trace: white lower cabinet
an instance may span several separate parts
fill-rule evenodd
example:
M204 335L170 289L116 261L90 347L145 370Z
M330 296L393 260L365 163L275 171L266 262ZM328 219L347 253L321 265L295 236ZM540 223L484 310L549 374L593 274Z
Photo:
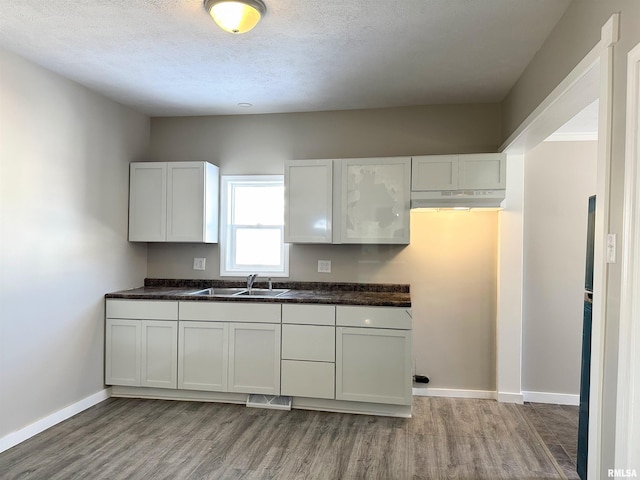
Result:
M180 302L179 319L180 328L178 360L179 388L191 390L278 395L280 390L281 305L271 303L192 302Z
M139 390L126 387L147 387L182 390L176 397L228 399L238 401L245 394L283 395L297 397L300 407L345 411L409 415L412 398L411 357L411 312L405 308L387 307L313 305L262 303L126 300L109 299L106 306L105 383L120 388L120 394L139 394ZM327 399L356 402L353 407Z
M178 363L178 389L225 392L227 388L228 353L228 324L220 322L179 321Z
M335 306L321 305L290 305L284 304L282 308L282 357L281 394L290 396L326 399L335 399Z
M412 397L411 356L411 331L371 328L336 327L336 399L341 400L402 405L411 405Z
M175 389L177 385L177 322L160 320L107 319L106 350L106 361L105 382L109 385L140 386Z
M175 389L177 385L177 348L178 326L176 321L141 320L141 345L141 386L150 387Z
M106 323L105 383L109 385L140 386L141 370L141 324L140 320L115 319L107 318Z
M157 301L148 301L108 300L106 308L107 313L105 345L106 349L105 362L105 381L106 385L139 386L175 389L177 385L177 339L178 335L177 302Z
M230 323L229 328L229 375L228 392L280 395L280 352L281 326L277 324L253 323Z

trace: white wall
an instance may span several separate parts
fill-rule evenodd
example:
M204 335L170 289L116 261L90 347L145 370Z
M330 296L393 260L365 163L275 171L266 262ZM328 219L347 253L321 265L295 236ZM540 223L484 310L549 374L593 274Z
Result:
M497 212L417 212L411 214L411 243L409 247L382 245L293 245L290 252L290 279L300 281L334 281L388 283L409 283L411 287L414 322L414 352L416 372L431 377L430 387L469 390L495 390L495 320L496 312ZM294 114L171 118L153 118L151 124L151 159L161 161L209 160L220 166L222 174L282 174L284 159L326 158L496 151L500 125L497 105L456 105ZM148 276L162 278L219 278L219 253L216 245L149 244ZM332 260L332 274L319 274L317 270L318 259ZM206 271L192 270L193 257L206 257Z
M146 246L128 244L127 236L128 163L143 158L149 142L149 119L36 66L4 50L0 50L0 281L0 439L103 389L104 294L109 291L140 285L146 273Z
M582 325L588 196L595 194L596 183L597 142L544 142L525 155L524 274L523 367L522 382L523 391L559 394L579 395L581 360Z

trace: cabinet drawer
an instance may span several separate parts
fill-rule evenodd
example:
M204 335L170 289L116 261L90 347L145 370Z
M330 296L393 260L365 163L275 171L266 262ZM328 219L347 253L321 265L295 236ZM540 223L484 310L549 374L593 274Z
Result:
M312 325L335 325L335 306L325 305L302 305L282 304L282 323Z
M244 322L261 323L281 323L281 304L268 303L207 302L199 301L187 301L185 302L180 302L179 316L179 320L212 321Z
M282 325L282 359L300 360L321 361L333 362L335 359L335 328L331 326L293 325Z
M172 301L124 300L111 299L106 300L106 318L113 318L137 319L160 320L178 320L178 302Z
M335 365L332 363L299 361L283 360L281 367L281 395L331 399L335 398Z
M336 309L336 324L340 326L378 328L384 328L404 330L411 330L412 324L409 309L400 307L358 307L338 306Z

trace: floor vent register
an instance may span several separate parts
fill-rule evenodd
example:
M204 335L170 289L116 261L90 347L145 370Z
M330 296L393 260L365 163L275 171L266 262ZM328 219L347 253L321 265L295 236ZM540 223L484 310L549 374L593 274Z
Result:
M247 398L246 407L285 410L291 410L292 401L292 397L288 396L278 396L258 394L249 394Z

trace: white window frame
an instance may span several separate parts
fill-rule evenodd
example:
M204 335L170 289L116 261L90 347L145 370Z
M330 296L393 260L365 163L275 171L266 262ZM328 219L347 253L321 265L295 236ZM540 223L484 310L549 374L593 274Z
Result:
M230 264L230 260L235 257L234 253L235 247L230 240L230 230L238 227L230 224L229 213L230 215L231 190L234 185L245 184L276 183L284 184L284 175L226 175L221 177L220 226L220 238L219 242L220 258L220 276L246 276L250 274L257 274L261 277L289 277L289 244L282 242L282 270L275 271L259 266L252 266L248 269L244 267L240 268ZM284 210L283 213L283 224L278 226L281 230L281 236L284 240ZM274 228L274 225L265 225L251 228Z

